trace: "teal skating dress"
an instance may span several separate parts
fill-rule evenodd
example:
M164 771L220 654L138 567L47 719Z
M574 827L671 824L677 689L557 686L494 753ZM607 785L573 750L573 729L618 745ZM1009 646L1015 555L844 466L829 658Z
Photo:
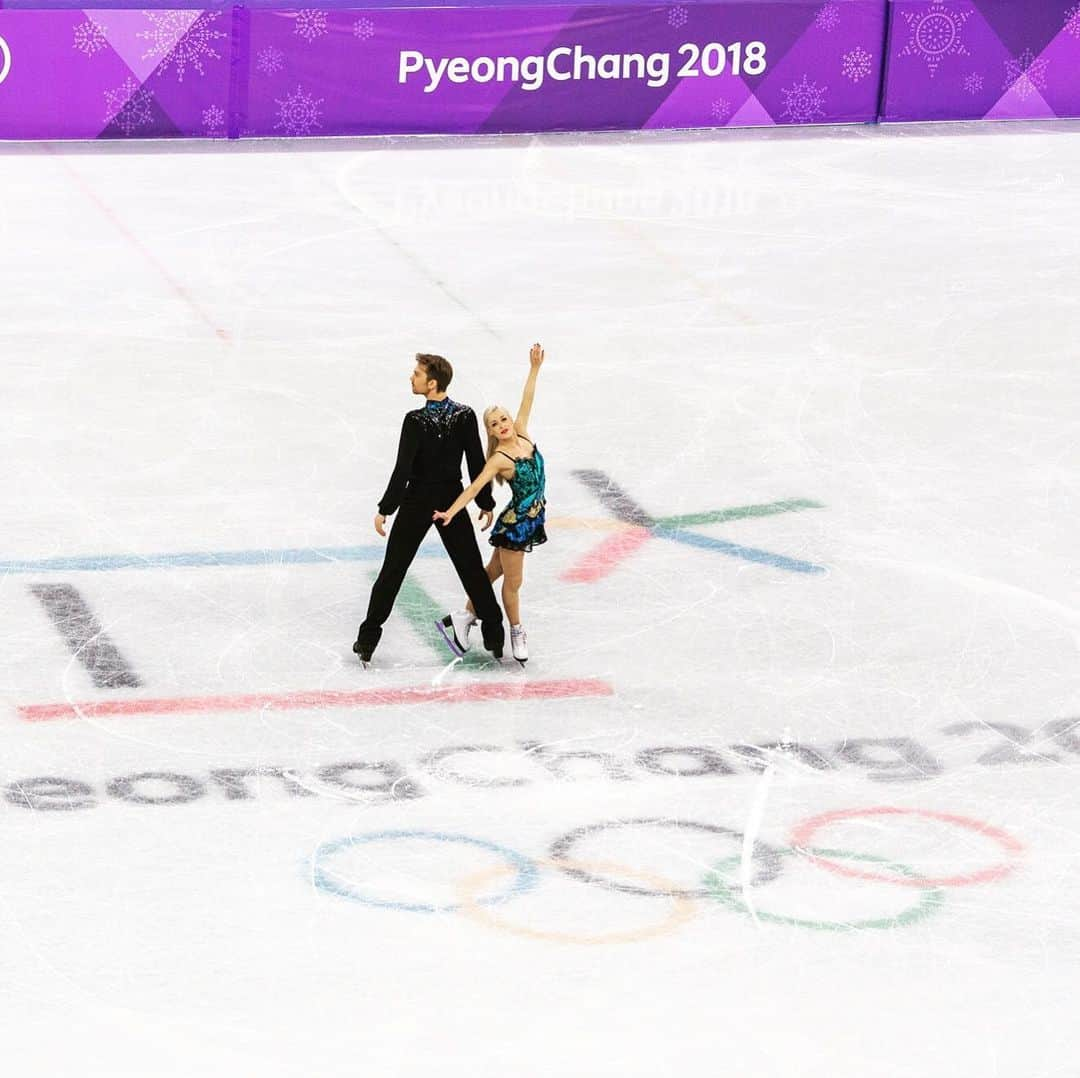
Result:
M491 545L511 550L526 552L547 541L545 529L545 472L543 458L536 444L529 442L533 449L532 457L515 458L499 451L515 464L514 474L509 480L512 496L510 504L498 518L490 538Z

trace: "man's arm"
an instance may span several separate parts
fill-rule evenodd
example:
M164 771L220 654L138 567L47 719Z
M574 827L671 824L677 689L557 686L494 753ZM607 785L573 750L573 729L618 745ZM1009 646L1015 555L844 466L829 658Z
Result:
M447 510L433 512L433 519L445 526L478 494L482 487L490 488L490 483L494 478L500 466L496 458L489 460L476 480L467 488L458 497Z
M471 480L475 482L483 472L487 462L485 458L479 434L479 420L473 413L473 418L464 424L465 453L468 472ZM489 481L480 488L475 499L478 507L485 512L493 512L495 504Z
M411 421L410 416L406 415L402 425L397 458L387 489L378 504L379 514L383 516L392 515L400 505L416 454L419 448L419 434L416 423Z

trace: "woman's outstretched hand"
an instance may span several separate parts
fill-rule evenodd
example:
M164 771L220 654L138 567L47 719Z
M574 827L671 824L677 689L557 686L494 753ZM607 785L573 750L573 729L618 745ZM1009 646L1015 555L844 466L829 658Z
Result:
M532 368L538 368L543 364L545 355L544 350L539 343L535 343L531 348L529 357Z
M449 524L452 519L452 515L447 511L434 511L432 520L442 526Z

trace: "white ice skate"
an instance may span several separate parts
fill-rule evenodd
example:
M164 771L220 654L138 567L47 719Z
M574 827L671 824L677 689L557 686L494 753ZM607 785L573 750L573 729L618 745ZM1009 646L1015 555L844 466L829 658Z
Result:
M469 637L471 629L478 622L476 616L464 610L451 613L436 621L436 625L451 651L459 657L463 657L470 647Z
M511 625L510 629L511 641L511 647L513 658L523 665L528 661L529 656L526 633L522 625Z

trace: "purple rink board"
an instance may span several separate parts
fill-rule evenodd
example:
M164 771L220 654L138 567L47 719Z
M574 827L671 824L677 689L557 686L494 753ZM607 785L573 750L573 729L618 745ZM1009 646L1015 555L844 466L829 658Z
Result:
M689 0L667 5L635 0L602 6L550 6L530 0L406 0L323 0L318 8L282 8L279 0L254 0L246 5L178 0L0 0L0 139L194 137L220 138L413 133L487 133L524 131L728 127L938 120L1080 117L1080 0Z
M410 133L481 133L574 130L727 127L874 122L877 117L886 32L886 0L751 0L663 5L632 0L601 6L557 6L509 1L462 6L397 3L284 9L267 4L156 8L123 0L102 8L7 1L0 12L0 139L313 136Z
M1080 116L1080 0L896 0L890 6L890 30L881 120L893 121L997 119L1032 119Z

